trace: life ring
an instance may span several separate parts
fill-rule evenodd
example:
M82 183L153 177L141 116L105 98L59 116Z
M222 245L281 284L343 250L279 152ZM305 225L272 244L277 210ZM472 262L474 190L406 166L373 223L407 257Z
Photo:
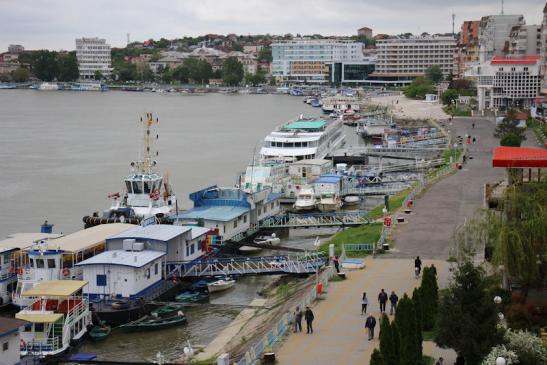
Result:
M70 275L70 269L66 267L65 267L62 272L65 277Z
M26 345L26 343L21 337L20 342L20 349L24 349Z

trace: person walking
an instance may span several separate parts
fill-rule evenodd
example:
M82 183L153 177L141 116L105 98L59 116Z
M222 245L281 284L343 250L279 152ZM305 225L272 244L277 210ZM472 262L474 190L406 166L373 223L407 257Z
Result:
M390 297L389 295L390 307L390 315L393 315L396 309L397 304L399 299L397 295L396 295L394 291L392 291Z
M366 295L366 292L363 292L363 294L361 302L361 315L366 314L368 302L368 299Z
M302 332L302 318L303 314L299 306L296 307L295 316L295 324L294 333L298 332Z
M304 313L304 317L307 325L307 334L313 333L313 330L312 323L314 319L314 315L312 311L309 307L306 307L306 309Z
M415 267L416 277L419 277L420 273L421 273L421 269L422 263L418 255L415 260Z
M333 260L333 261L335 268L336 272L338 273L340 272L339 267L339 260L338 256L335 256Z
M477 143L476 142L476 138L477 137L473 136L472 141L473 144Z
M365 324L365 328L369 329L368 330L368 341L371 341L374 337L374 329L376 325L376 320L372 314L370 314L367 318Z
M387 300L388 300L388 296L387 293L385 293L384 289L381 289L381 291L378 296L378 300L380 305L380 311L381 313L385 313L385 309Z
M475 124L473 121L472 126L473 130L475 128Z

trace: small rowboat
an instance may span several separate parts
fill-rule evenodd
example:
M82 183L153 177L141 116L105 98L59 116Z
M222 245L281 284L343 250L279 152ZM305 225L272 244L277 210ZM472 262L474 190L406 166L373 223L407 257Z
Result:
M208 289L210 293L222 291L226 290L234 286L235 284L235 280L231 279L221 279L219 280L218 280L208 284Z
M170 304L172 305L166 305L159 308L151 312L151 315L157 318L164 318L171 317L175 315L180 311L182 311L183 307L182 305L174 305Z
M186 291L176 296L175 299L177 302L188 303L194 303L206 300L208 297L208 293L206 292L198 292Z
M102 324L104 325L99 325L95 326L89 331L89 335L92 341L96 342L101 341L105 339L110 335L111 331L111 326Z
M137 320L123 325L118 328L127 331L144 331L159 330L186 324L187 320L184 314L180 310L176 315L164 318L157 318L151 315L143 317Z

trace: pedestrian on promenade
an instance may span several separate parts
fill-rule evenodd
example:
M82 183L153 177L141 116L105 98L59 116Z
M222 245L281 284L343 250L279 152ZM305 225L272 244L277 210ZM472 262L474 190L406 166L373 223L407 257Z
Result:
M387 300L388 300L388 296L387 293L385 293L384 289L381 289L381 291L378 296L378 300L380 304L380 311L381 313L385 313L385 309Z
M298 332L302 332L302 326L301 321L302 323L302 318L303 314L299 306L296 307L295 316L295 324L294 333Z
M368 341L371 341L374 337L374 329L376 325L376 320L372 314L370 314L367 318L365 324L365 328L369 329L368 330Z
M432 264L431 267L430 267L436 278L437 274L437 270L434 264Z
M366 292L363 292L363 296L361 302L361 315L366 314L368 302L368 299L366 295Z
M392 290L390 297L389 295L390 307L390 315L393 315L396 309L397 304L399 299L397 295Z
M333 261L335 268L336 272L338 273L340 272L339 267L339 260L338 256L335 256L333 260Z
M476 138L477 137L473 136L472 141L473 144L477 143L476 142Z
M314 319L314 315L310 308L308 307L306 307L306 309L304 313L304 317L307 325L307 334L313 333L313 330L312 323Z
M415 269L417 277L420 275L421 271L422 262L421 261L418 255L415 260Z
M475 128L475 124L473 121L472 126L473 130ZM442 359L442 358L441 357L441 359Z
M444 360L443 357L440 357L436 363L434 364L437 365L442 365L444 364Z

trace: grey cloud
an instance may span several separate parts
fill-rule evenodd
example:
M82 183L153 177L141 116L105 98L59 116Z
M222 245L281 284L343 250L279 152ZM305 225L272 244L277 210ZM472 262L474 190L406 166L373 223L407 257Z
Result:
M133 40L164 37L171 38L209 33L263 34L268 33L275 34L286 33L344 35L354 34L356 29L362 26L370 26L377 33L395 34L405 32L419 33L451 32L451 14L456 13L456 30L464 20L478 19L482 16L500 13L500 0L423 0L419 1L401 0L382 1L376 0L174 0L116 0L112 1L102 0L87 1L77 0L0 0L0 50L6 49L10 43L20 43L29 48L74 49L74 38L82 36L98 36L107 38L113 46L124 46L127 32ZM529 25L541 22L544 2L531 0L515 1L505 1L505 12L523 14Z

